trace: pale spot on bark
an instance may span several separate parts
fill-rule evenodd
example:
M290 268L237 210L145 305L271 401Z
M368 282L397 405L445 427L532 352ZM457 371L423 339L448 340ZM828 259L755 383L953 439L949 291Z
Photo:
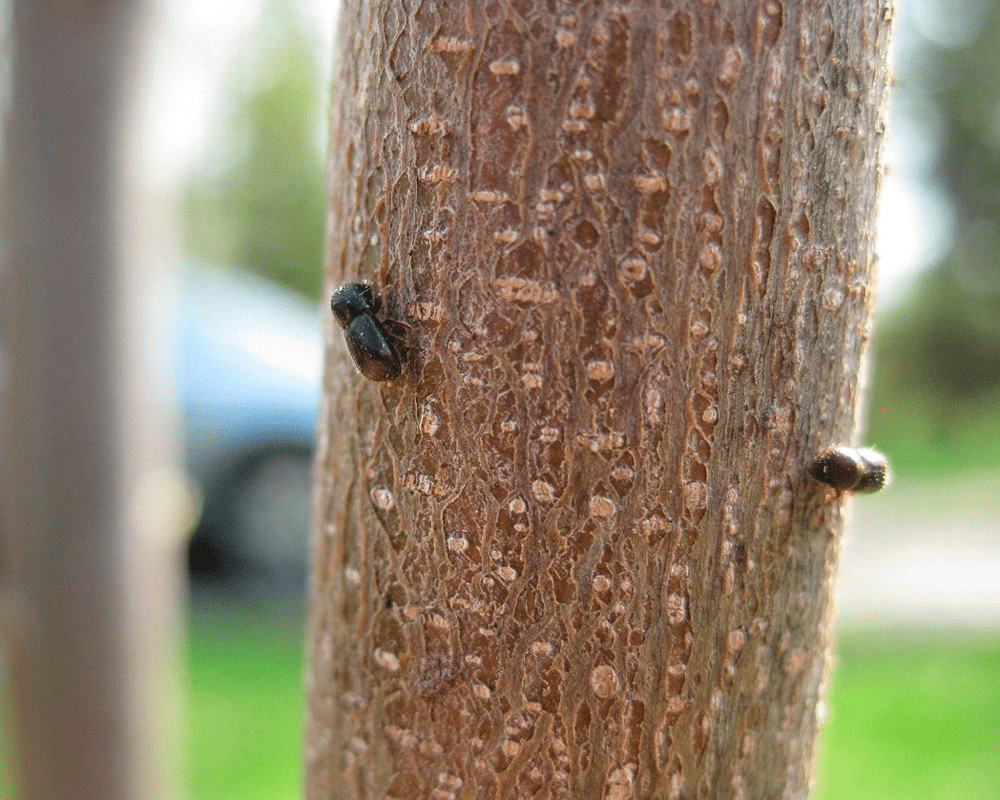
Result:
M635 257L626 259L621 264L621 274L623 279L628 282L637 283L645 279L648 272L648 268L646 260L642 258Z
M476 697L483 700L489 699L493 694L487 685L480 683L478 683L473 685L473 692Z
M490 72L496 75L501 75L506 76L515 75L520 72L520 66L518 62L509 60L495 60L489 66Z
M437 52L460 53L469 51L474 47L470 41L458 39L457 37L437 37L430 42L429 49L433 52Z
M590 674L590 685L591 689L596 696L603 698L608 698L616 694L619 689L619 679L617 674L613 667L604 663L593 668Z
M743 56L739 48L735 46L731 46L726 51L722 60L722 64L717 76L720 83L725 87L729 87L738 78L743 59Z
M531 488L531 492L534 498L541 502L552 502L555 498L555 494L554 487L548 482L541 480L532 481Z
M586 363L588 379L599 381L609 380L614 377L614 365L611 361L597 360Z
M374 652L374 659L377 664L388 671L395 672L399 670L400 664L398 657L394 653L377 648Z
M676 625L685 621L687 616L685 599L681 594L673 593L666 598L665 608L668 620L671 624Z
M667 698L665 702L665 708L668 713L680 713L689 707L690 701L685 697L681 695L674 695Z
M510 198L508 194L500 191L484 190L479 190L470 192L469 196L473 201L491 204L509 202Z
M540 440L546 444L550 444L559 440L560 433L558 428L550 427L543 427L540 432Z
M394 507L395 503L395 499L391 490L386 487L376 487L370 492L373 502L377 508L383 511L387 511Z
M685 506L690 510L699 510L707 507L707 487L705 483L697 481L695 482L686 482L683 489Z
M712 272L718 269L722 261L721 251L717 244L711 243L704 246L699 255L699 266L707 271Z
M436 116L428 116L414 121L410 123L409 130L416 135L428 135L445 132L446 128L445 120Z
M420 177L424 182L431 184L449 184L453 182L457 176L455 169L447 165L441 164L436 164L421 170Z
M640 193L647 194L662 192L666 190L666 183L663 177L657 174L648 174L650 175L633 176L633 184Z
M672 132L677 133L687 132L691 126L691 121L690 112L682 108L672 108L664 111L662 118L662 124L665 129Z
M591 498L589 503L591 512L595 517L604 518L608 518L614 515L616 511L616 507L613 501L609 497L597 495Z
M440 418L432 411L426 409L421 417L420 424L421 431L427 435L434 435L440 427Z
M561 28L557 30L555 39L558 47L564 49L573 46L576 42L576 35L574 32Z
M507 740L502 743L501 748L504 755L510 758L512 758L519 754L521 750L521 745L519 742L511 740Z

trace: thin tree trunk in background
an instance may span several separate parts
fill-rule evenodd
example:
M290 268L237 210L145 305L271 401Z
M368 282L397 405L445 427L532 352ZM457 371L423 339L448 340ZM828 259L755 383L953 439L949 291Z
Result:
M171 443L169 388L160 364L148 364L150 343L162 344L156 315L149 312L163 278L139 234L147 233L137 178L137 75L141 74L142 0L73 2L17 0L12 5L13 92L4 159L4 229L2 371L3 427L0 520L0 616L13 711L16 795L31 800L151 800L179 796L179 781L171 729L177 719L177 645L179 637L179 536L184 497Z
M853 438L873 297L874 231L891 11L887 2L583 3L552 14L550 3L385 2L344 6L332 122L327 289L360 278L385 288L385 317L398 322L407 347L403 377L381 385L359 378L331 319L319 445L309 633L307 785L308 798L804 798L810 781L832 633L830 606L844 502L806 476L809 461L821 448Z

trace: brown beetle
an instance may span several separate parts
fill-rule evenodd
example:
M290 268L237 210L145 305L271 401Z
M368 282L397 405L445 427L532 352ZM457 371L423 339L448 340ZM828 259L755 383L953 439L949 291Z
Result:
M865 493L873 493L883 488L888 483L890 475L887 459L884 455L871 448L854 448L843 446L828 447L811 463L809 471L813 478L838 490Z
M337 290L331 298L331 308L339 324L344 330L349 352L359 372L372 381L388 381L397 379L402 371L402 362L385 329L375 316L381 305L380 299L368 284L348 283Z

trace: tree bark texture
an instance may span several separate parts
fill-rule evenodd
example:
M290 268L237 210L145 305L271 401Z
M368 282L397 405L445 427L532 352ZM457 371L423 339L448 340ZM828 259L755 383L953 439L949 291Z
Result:
M843 500L807 476L808 461L826 445L851 441L873 298L874 236L891 10L886 2L653 3L397 2L345 3L332 120L327 286L368 279L384 291L385 314L406 346L403 376L385 385L365 381L353 371L339 330L328 324L325 394L319 437L309 634L307 796L311 798L804 798L808 790L830 650L830 608Z

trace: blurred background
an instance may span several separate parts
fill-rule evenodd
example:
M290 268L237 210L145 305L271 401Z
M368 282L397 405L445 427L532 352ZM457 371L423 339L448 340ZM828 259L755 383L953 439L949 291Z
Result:
M175 0L153 6L142 157L153 196L177 210L170 238L176 279L163 291L169 312L163 351L176 378L176 405L183 420L183 461L199 511L187 554L191 593L184 685L189 706L181 735L188 788L191 798L290 798L300 796L304 588L312 445L319 400L327 94L335 13L335 0L246 0L238 5ZM897 11L894 90L880 216L880 278L867 429L861 439L889 454L895 479L888 491L855 503L840 571L838 656L822 743L816 798L1000 798L1000 268L1000 0L902 0ZM0 103L6 108L7 12L0 1ZM0 797L11 797L7 738L0 732Z

